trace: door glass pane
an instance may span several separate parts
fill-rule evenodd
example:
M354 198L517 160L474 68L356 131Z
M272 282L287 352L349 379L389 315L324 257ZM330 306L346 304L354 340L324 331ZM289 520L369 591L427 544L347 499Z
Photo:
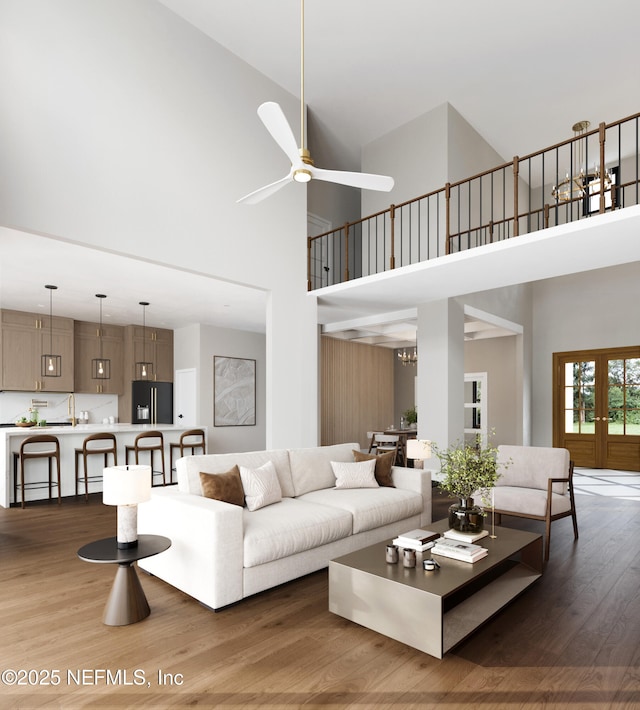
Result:
M625 378L627 384L636 384L640 385L640 358L631 358L626 360L626 369Z
M584 361L580 362L565 363L565 433L594 434L595 430L595 408L596 404L595 385L595 361Z
M624 373L624 360L608 360L608 379L610 385L615 384L623 384L625 380Z
M635 358L608 360L608 425L607 429L609 435L637 435L640 431L640 419L637 414L640 409L640 358Z
M640 409L626 410L625 425L625 432L627 435L640 436Z

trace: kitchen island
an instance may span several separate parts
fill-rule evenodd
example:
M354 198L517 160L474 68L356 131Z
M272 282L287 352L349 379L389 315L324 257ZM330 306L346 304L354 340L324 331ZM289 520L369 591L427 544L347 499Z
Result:
M85 424L73 426L50 426L25 428L19 427L9 427L0 429L0 464L4 469L4 475L0 477L0 506L6 508L15 502L13 492L13 452L18 452L22 441L29 436L40 434L52 434L60 440L61 464L61 493L62 497L75 495L75 458L74 449L81 448L85 437L98 432L112 433L116 436L118 461L119 466L125 464L125 445L132 445L137 435L144 431L156 430L163 433L165 452L165 469L167 484L170 480L169 443L179 443L180 435L185 431L195 428L203 429L207 438L207 428L203 426L192 426L161 424L152 425L128 424ZM47 463L45 459L27 461L26 480L45 480L47 476ZM89 456L90 475L98 475L104 466L103 456ZM25 502L47 498L48 494L46 489L25 490ZM100 481L89 481L89 493L99 492L103 489ZM149 454L143 454L140 458L140 464L148 464ZM79 490L84 495L84 482Z

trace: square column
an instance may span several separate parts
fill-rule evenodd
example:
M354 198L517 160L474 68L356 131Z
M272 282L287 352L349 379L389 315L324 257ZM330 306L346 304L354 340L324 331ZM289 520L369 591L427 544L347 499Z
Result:
M432 440L441 449L457 442L462 442L464 435L464 315L463 306L452 299L418 305L418 326L417 333L418 355L418 383L417 387L418 423L418 438ZM436 459L428 464L428 468L438 468Z

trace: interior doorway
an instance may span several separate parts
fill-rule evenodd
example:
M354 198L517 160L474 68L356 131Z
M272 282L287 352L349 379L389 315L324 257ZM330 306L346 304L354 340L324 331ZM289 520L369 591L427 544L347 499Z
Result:
M553 446L567 448L577 466L635 471L640 471L640 346L559 353L553 354Z
M488 442L487 419L487 372L479 373L465 373L464 400L464 432L465 444L473 446L478 442L478 436L483 447L487 446Z

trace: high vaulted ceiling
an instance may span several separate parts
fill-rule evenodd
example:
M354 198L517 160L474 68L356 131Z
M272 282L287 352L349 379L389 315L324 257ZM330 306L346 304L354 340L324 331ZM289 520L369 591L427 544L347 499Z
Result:
M450 0L438 3L421 0L306 0L306 74L305 97L317 134L331 144L337 163L326 167L358 169L361 146L447 101L507 160L567 139L575 121L610 122L638 111L637 29L640 24L640 2L624 0L609 4L586 0L577 5L541 0L535 2ZM121 322L135 322L140 319L139 299L153 302L147 316L156 325L171 327L197 322L264 331L266 294L192 274L172 274L172 284L185 283L185 287L168 290L166 269L150 263L123 261L118 265L111 263L116 256L73 247L47 255L40 248L41 238L6 234L0 246L5 247L16 239L25 239L16 257L2 260L0 303L5 308L30 308L20 301L21 283L28 277L39 278L43 285L51 278L16 268L38 253L47 272L61 274L70 285L55 294L56 313L94 320L98 307L91 300L77 313L81 293L126 291L132 311L113 315ZM300 90L300 0L157 0L161 4L240 57L298 97ZM352 317L368 299L372 308L381 308L378 284L368 297L364 283L358 305L334 294L323 302L324 322ZM92 263L102 255L111 268L101 270L108 282L99 286ZM256 128L269 146L271 139L256 117ZM155 313L163 313L163 323L155 323ZM392 303L390 308L404 308L409 304ZM66 255L55 264L57 252ZM130 279L118 278L131 271Z
M579 120L608 123L638 111L637 29L640 24L640 2L621 0L610 4L588 0L577 3L537 0L533 3L502 0L429 2L425 0L305 0L305 99L316 123L351 162L358 160L361 146L448 101L507 161L572 137L571 126ZM300 0L158 0L296 96L300 96Z

